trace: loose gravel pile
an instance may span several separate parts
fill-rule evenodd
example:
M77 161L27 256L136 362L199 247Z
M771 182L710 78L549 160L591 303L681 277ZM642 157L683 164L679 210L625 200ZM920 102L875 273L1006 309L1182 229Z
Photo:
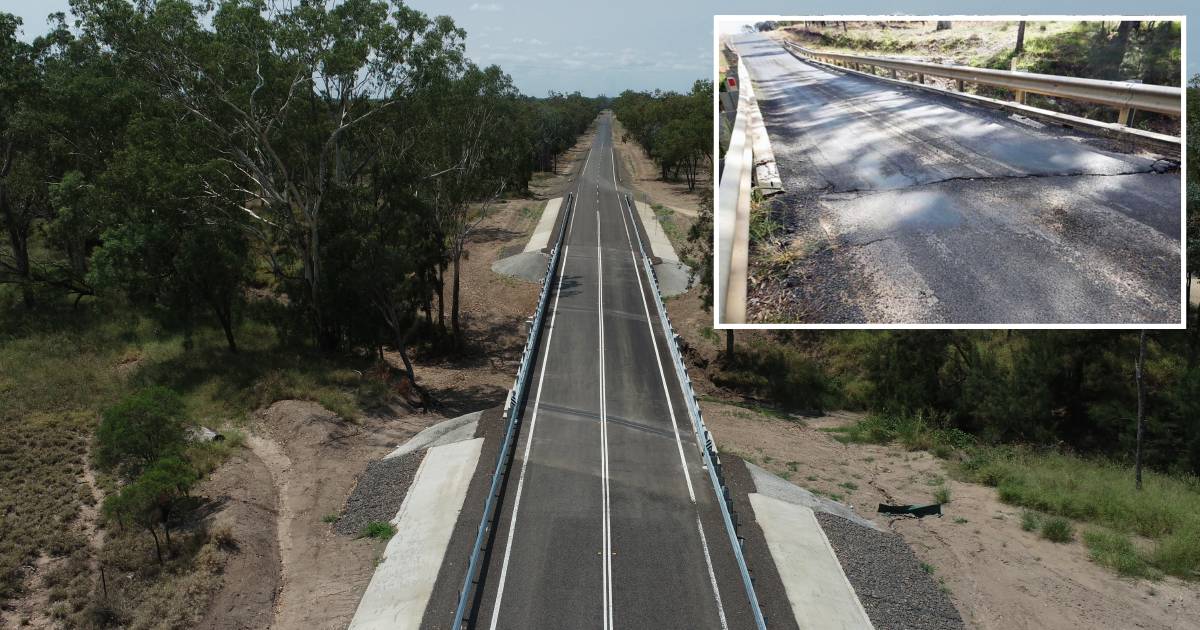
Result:
M370 462L347 501L342 515L333 527L335 532L346 535L358 535L368 523L375 521L388 522L395 518L413 480L426 451L422 450L402 456Z
M932 630L961 630L965 627L957 610L932 577L922 569L918 560L906 543L897 535L868 529L840 517L818 512L817 518L835 551L845 573L877 630L907 629Z

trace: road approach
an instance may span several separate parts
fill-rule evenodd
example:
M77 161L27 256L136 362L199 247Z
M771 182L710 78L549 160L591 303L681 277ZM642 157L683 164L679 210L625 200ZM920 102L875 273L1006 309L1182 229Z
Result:
M1117 152L1114 144L915 89L837 71L797 58L763 35L745 35L733 41L754 82L764 120L787 193L774 201L776 216L787 236L770 252L752 254L748 316L784 321L918 323L1179 323L1181 304L1181 192L1179 170L1154 158Z
M622 198L613 155L610 114L600 116L595 139L574 185L575 207L569 215L564 247L532 373L533 384L524 406L521 429L487 566L482 573L481 596L473 618L475 628L751 628L754 623L712 487L704 470L658 316L657 306L637 252L637 220Z

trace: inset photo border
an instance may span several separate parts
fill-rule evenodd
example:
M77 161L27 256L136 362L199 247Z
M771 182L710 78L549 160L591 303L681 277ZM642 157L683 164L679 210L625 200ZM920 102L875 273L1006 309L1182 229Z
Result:
M1186 16L838 16L715 15L713 25L714 121L713 312L715 328L872 329L1183 329L1190 295L1186 265L1186 24Z

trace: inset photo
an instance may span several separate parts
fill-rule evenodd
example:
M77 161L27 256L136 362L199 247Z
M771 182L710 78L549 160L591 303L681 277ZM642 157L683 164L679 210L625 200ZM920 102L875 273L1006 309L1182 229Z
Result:
M826 16L822 17L716 16L716 149L720 157L714 204L714 317L716 326L843 327L1096 327L1183 328L1186 289L1182 154L1184 150L1183 17L1098 17L1014 16L974 18Z

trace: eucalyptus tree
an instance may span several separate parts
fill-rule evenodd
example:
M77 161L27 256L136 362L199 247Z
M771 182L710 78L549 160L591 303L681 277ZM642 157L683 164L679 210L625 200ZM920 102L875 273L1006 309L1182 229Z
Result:
M45 285L80 297L94 293L86 278L89 256L99 232L99 221L93 210L94 182L120 143L124 125L134 105L128 85L119 76L110 55L89 38L77 38L67 29L63 14L54 15L50 32L25 45L13 38L14 26L20 24L10 16L0 16L0 47L5 51L0 66L0 199L0 210L9 240L0 253L0 274L3 280L20 282L26 306L33 306L33 285Z
M251 219L245 225L269 257L273 272L289 290L289 299L304 308L319 346L330 350L342 343L345 327L329 314L338 307L326 294L341 279L328 276L324 268L325 211L332 201L368 184L366 174L379 153L372 139L379 131L383 115L428 83L456 69L463 61L462 31L447 17L431 18L402 4L375 0L347 0L332 6L320 0L303 0L284 6L257 0L227 0L214 4L170 0L132 5L122 0L80 0L75 7L86 27L123 54L155 84L161 97L177 106L203 128L203 139L230 168L218 170L220 177L204 180L206 194L217 204L236 209Z
M468 63L461 74L430 83L416 98L424 118L421 128L424 133L416 154L427 172L417 180L416 191L433 209L439 232L445 240L446 261L451 271L451 330L456 342L461 340L460 303L461 263L471 231L486 217L491 207L508 189L525 189L529 170L514 166L524 159L513 123L519 116L518 93L510 78L496 66L480 68ZM445 296L444 276L439 273L439 323Z
M35 217L39 208L35 195L29 193L29 186L21 158L26 149L20 123L21 105L39 86L33 48L17 37L22 20L10 14L0 12L0 218L3 222L7 247L0 249L0 281L20 284L25 308L32 309L34 305L33 277L30 259L30 238Z
M125 147L115 156L94 200L103 210L105 227L101 236L102 245L94 251L89 279L100 288L120 288L134 303L150 307L164 324L183 328L186 347L190 347L198 311L207 310L222 329L230 352L237 353L235 325L252 269L250 244L244 226L251 220L243 213L231 212L207 195L202 182L234 177L228 166L195 139L200 130L196 121L177 121L160 111L147 114L131 124Z

